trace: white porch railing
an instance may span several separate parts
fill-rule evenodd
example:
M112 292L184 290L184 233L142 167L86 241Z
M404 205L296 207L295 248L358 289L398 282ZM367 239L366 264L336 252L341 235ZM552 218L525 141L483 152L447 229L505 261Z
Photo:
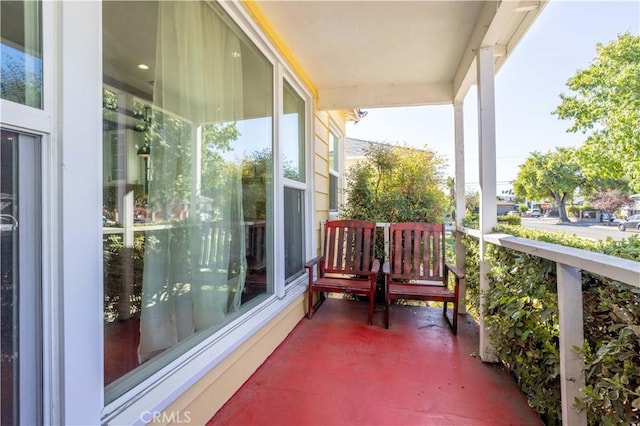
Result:
M640 288L640 262L638 262L584 250L502 234L484 234L484 240L489 243L556 262L557 268L557 282L559 322L559 337L562 421L566 425L587 425L586 412L580 412L572 407L575 399L581 397L580 388L585 387L584 359L573 347L583 347L584 338L582 286L581 276L583 270L639 288ZM479 239L480 231L461 228L460 232Z

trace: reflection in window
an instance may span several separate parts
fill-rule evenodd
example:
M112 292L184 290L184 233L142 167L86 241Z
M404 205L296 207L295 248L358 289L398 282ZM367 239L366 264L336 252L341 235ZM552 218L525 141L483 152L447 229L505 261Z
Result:
M305 120L304 105L304 101L294 90L288 82L284 81L283 102L283 107L284 113L281 124L283 144L282 148L284 152L283 163L284 177L301 182L305 182L305 147L304 126Z
M329 211L338 211L338 191L339 169L339 156L338 137L330 130L329 137Z
M284 246L285 252L285 271L286 283L290 283L297 277L304 274L304 225L303 221L304 215L304 192L301 190L284 187L284 210L285 230L284 234L285 238Z
M103 2L104 53L103 192L105 363L106 398L109 402L145 378L273 292L272 267L269 261L272 232L272 66L218 7L204 2L140 2ZM146 65L146 71L136 66L140 63Z
M41 1L1 1L0 6L0 33L1 37L0 52L0 98L35 108L42 108L42 40Z

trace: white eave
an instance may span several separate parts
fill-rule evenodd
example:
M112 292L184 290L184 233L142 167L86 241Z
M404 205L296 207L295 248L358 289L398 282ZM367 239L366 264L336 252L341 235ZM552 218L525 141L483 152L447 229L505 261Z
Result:
M495 52L494 64L496 73L545 6L547 0L499 1L395 1L316 1L312 0L284 1L263 0L258 2L259 8L317 88L319 109L353 109L369 107L446 104L463 99L469 89L475 82L475 53L479 47L494 46Z

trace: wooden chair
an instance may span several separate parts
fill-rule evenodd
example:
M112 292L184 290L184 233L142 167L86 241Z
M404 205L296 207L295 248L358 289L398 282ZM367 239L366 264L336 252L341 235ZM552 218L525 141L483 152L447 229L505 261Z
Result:
M454 335L457 334L459 284L464 275L461 271L445 262L445 231L444 224L440 225L423 223L396 223L390 225L389 248L389 260L384 263L386 302L385 317L386 327L389 328L389 313L391 301L400 299L444 302L443 314L452 329ZM448 273L453 273L455 280L455 285L453 291L449 288ZM453 303L453 317L450 321L447 314L447 307L448 303Z
M375 245L376 223L357 220L331 220L326 222L324 236L323 255L317 257L304 264L308 271L309 282L308 303L308 318L311 319L314 313L325 298L324 292L337 292L368 296L369 302L368 325L372 324L376 278L380 268L380 262L375 257ZM313 305L313 291L321 291L320 299L317 304ZM314 277L314 268L318 266L316 275Z

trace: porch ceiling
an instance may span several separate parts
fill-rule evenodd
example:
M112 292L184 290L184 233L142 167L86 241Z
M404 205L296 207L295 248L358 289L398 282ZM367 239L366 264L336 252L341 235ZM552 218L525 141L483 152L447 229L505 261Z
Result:
M480 1L278 1L264 0L258 2L258 8L284 42L317 89L319 109L349 109L363 107L439 104L449 103L462 98L475 82L475 52L479 47L495 46L495 69L498 70L545 6L547 0L531 1Z

